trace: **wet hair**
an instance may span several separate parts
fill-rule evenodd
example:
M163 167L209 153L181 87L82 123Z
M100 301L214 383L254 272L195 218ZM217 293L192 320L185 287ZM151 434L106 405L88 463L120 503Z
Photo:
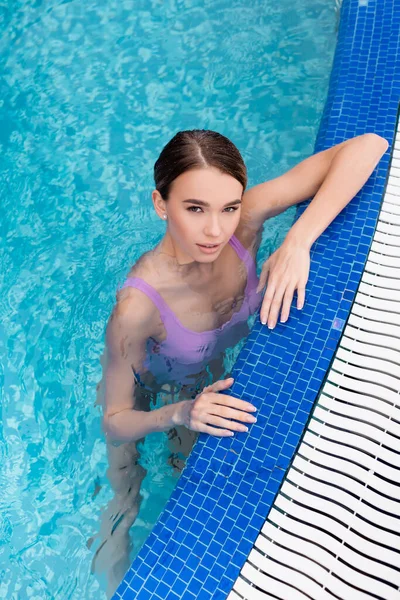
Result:
M244 191L247 184L247 171L242 157L238 149L228 138L221 134L210 130L195 130L180 131L168 142L162 150L154 166L154 178L156 187L163 199L167 200L173 181L180 175L190 170L200 168L213 167L226 174L230 175L242 184Z

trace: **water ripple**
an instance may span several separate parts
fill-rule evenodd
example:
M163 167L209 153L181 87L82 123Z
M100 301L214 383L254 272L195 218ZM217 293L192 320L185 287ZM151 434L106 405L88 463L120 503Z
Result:
M107 465L95 387L100 378L105 325L115 298L115 290L135 260L159 240L165 227L154 215L151 200L153 164L163 144L180 128L214 128L234 140L247 162L251 184L277 176L311 153L326 94L335 38L335 3L316 0L309 7L301 0L283 0L279 3L256 0L250 5L242 0L117 0L99 1L16 0L0 4L0 192L2 215L0 226L0 381L2 416L0 440L0 555L1 564L0 598L40 600L97 599L104 597L103 584L90 575L91 550L89 541L98 529L100 512L111 496L105 473ZM141 460L149 472L143 484L143 504L135 527L134 552L139 549L175 485L176 475L168 464L164 433L147 437ZM294 212L268 222L258 263L283 239Z

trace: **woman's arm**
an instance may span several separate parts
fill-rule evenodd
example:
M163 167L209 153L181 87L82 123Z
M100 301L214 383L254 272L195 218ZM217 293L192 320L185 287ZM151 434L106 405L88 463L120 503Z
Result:
M353 142L342 148L334 157L322 184L308 207L290 230L290 238L297 240L309 248L334 219L359 191L367 181L375 169L389 145L385 139L373 134L367 134L349 141Z
M257 410L250 403L230 396L218 393L229 388L234 383L232 379L219 380L208 386L195 399L184 400L146 412L135 409L135 378L133 372L140 370L145 356L147 339L154 335L154 323L157 319L157 310L151 301L137 289L128 291L128 298L117 304L108 324L106 334L106 356L104 376L105 395L103 425L107 438L111 442L124 442L135 441L154 431L166 431L177 425L184 425L193 431L204 432L220 436L231 436L233 432L246 430L241 421L252 423L255 418L247 413Z
M149 433L157 431L166 431L175 425L176 405L169 405L148 412L135 409L135 397L136 387L134 373L141 369L145 355L147 339L154 333L154 323L157 317L157 310L151 301L141 292L135 289L123 292L125 298L117 303L108 323L106 333L106 359L103 376L104 390L104 403L103 426L107 439L111 442L122 442L135 441L142 438Z
M359 190L371 174L388 147L388 142L383 138L373 133L367 133L345 141L328 149L312 155L279 177L254 186L244 193L242 204L242 216L243 226L257 231L266 220L283 212L288 208L310 198L323 195L329 198L330 207L337 207L337 215Z
M286 183L275 186L276 195L275 206L278 215L278 207L286 208L311 196L310 191L314 186L315 196L307 208L289 232L283 244L264 264L260 279L259 290L269 281L260 312L261 321L271 328L275 327L281 307L281 322L285 322L288 318L293 295L297 291L297 307L302 308L305 297L305 288L309 271L309 252L313 243L364 185L372 173L388 147L388 141L374 134L364 134L335 147L311 157L284 175ZM248 207L247 217L256 224L261 214L266 214L261 205L256 209L253 203L253 214ZM285 201L279 195L286 188L290 199ZM289 181L292 190L289 195ZM327 162L328 152L331 158ZM325 158L320 157L325 154Z

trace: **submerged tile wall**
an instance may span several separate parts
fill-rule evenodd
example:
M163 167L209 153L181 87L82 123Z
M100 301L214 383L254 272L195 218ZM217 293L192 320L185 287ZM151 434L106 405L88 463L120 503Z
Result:
M362 190L313 246L311 267L306 304L301 312L292 307L289 321L271 331L257 321L236 363L233 374L236 380L231 392L234 396L249 400L258 407L257 423L249 426L249 433L238 433L231 439L200 435L174 491L158 521L115 594L114 599L217 600L226 598L263 524L298 444L339 340L360 280L375 227L384 189L400 96L400 4L395 0L343 0L336 52L330 82L330 88L315 147L318 151L365 132L376 132L390 141L390 148ZM298 216L307 208L305 203L299 207Z

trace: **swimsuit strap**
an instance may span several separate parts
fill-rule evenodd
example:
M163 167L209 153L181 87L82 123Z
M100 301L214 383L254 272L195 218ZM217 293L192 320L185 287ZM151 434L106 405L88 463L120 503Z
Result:
M180 322L171 309L159 293L149 284L141 278L137 277L128 277L123 284L118 290L128 287L132 287L138 289L147 295L152 301L158 309L163 322L167 317L171 317L176 321ZM253 265L255 270L254 262L252 257L237 238L233 235L228 242L234 249L239 257L246 265L248 276L247 287L248 287L253 274L250 267Z
M236 252L238 256L246 265L248 272L249 268L254 262L253 258L247 249L246 249L235 235L232 235L228 243L231 245Z
M140 290L148 296L152 301L158 309L163 320L167 315L171 313L171 310L160 294L149 284L142 279L138 277L128 277L124 283L119 289L122 289L126 287L133 287Z

